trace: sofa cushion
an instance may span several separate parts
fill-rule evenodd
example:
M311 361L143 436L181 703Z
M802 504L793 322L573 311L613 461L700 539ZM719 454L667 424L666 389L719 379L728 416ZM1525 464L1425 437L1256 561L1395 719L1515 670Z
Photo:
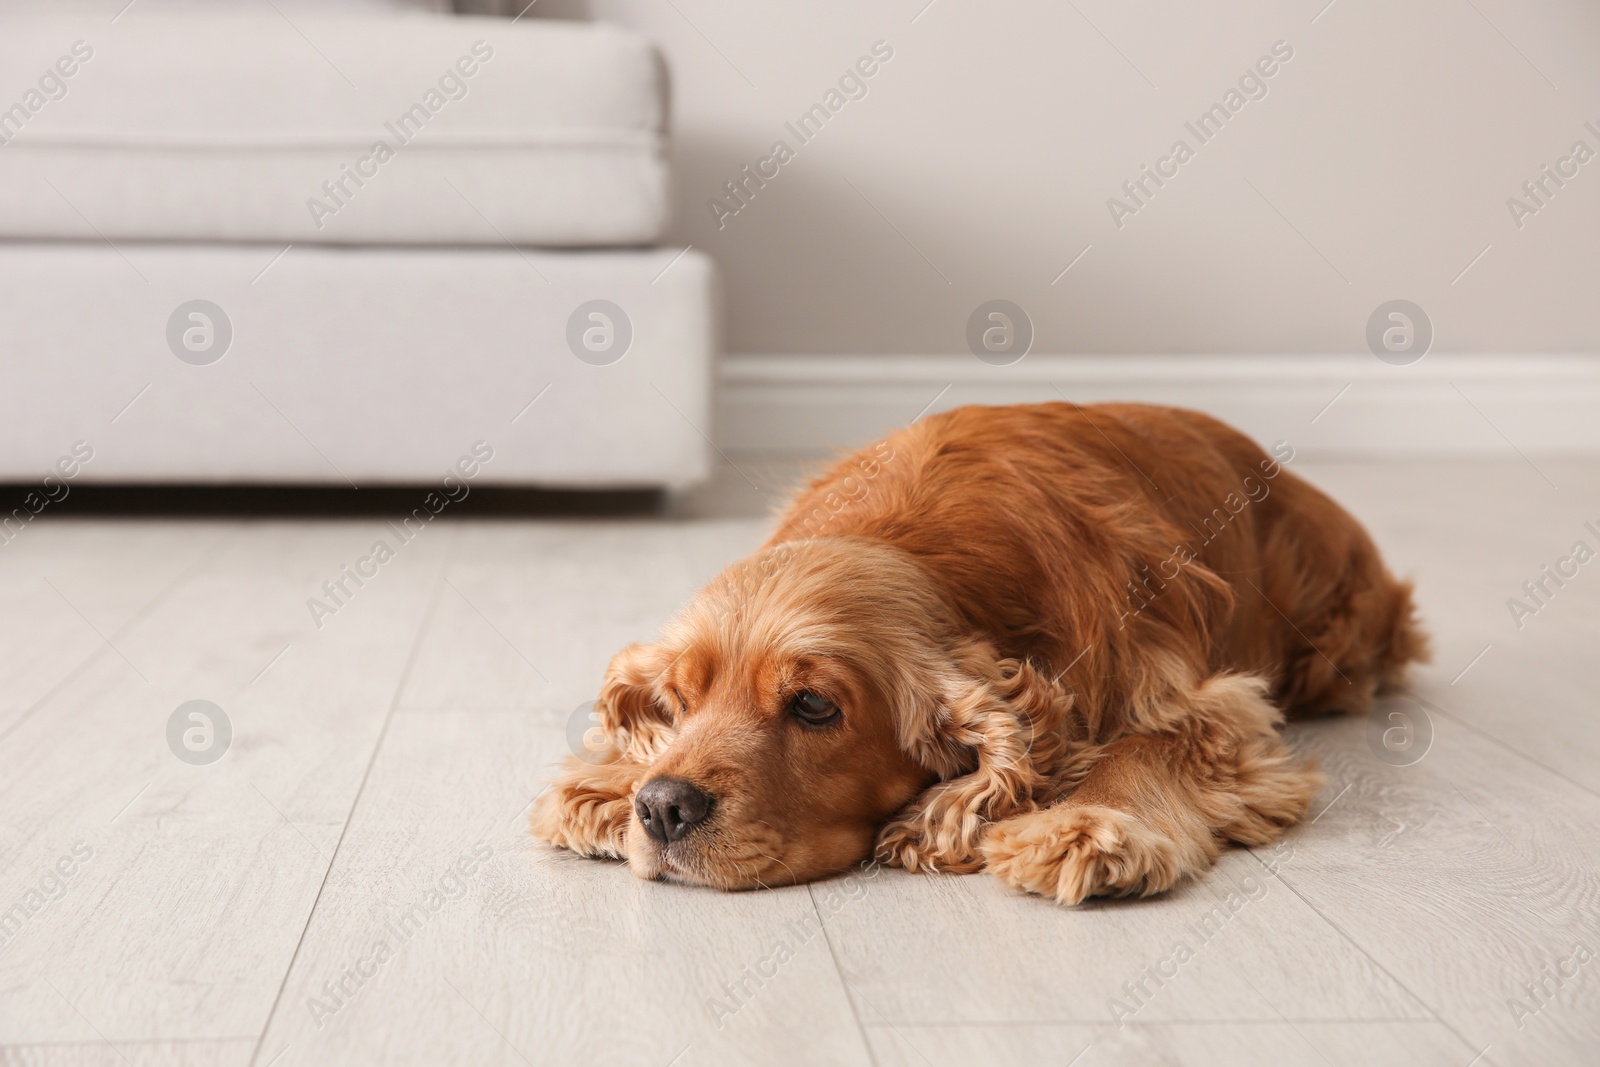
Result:
M630 32L602 25L448 16L403 11L331 16L287 6L181 13L138 4L111 22L99 11L0 7L0 70L12 72L0 86L0 237L366 243L445 243L574 246L649 243L665 223L664 78L652 47Z

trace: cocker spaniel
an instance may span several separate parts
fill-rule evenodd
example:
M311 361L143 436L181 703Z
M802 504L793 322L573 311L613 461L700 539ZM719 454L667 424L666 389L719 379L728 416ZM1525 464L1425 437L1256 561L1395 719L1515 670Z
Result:
M1303 816L1323 779L1278 734L1285 714L1361 713L1427 651L1406 584L1392 578L1363 527L1328 497L1284 468L1294 451L1282 443L1270 454L1221 422L1188 410L1130 404L1053 405L966 407L923 419L839 463L798 496L763 549L723 570L650 644L628 646L611 661L595 707L610 749L595 762L575 758L535 805L531 827L544 840L589 856L625 859L639 877L735 889L803 882L839 872L871 856L912 871L990 872L1009 885L1071 905L1093 895L1154 894L1207 870L1227 842L1266 845Z

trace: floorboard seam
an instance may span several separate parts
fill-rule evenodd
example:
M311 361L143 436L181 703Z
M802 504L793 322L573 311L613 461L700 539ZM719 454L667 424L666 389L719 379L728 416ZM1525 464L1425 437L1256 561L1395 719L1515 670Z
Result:
M1247 852L1272 876L1309 908L1328 926L1417 1003L1424 1007L1438 1024L1444 1027L1468 1049L1476 1051L1475 1046L1451 1023L1445 1020L1435 1007L1412 990L1341 927L1333 921L1285 878L1281 872L1272 870L1253 849L1245 848Z
M138 610L111 634L111 638L120 639L126 635L185 583L208 564L223 544L236 537L243 531L241 526L233 531L234 537L222 536L188 566L184 568L150 601ZM101 643L78 663L60 680L0 731L0 742L4 740L60 692L81 676L112 647L109 639L102 639Z
M280 1007L283 995L328 881L384 743L422 644L434 618L459 536L457 531L447 545L437 571L427 605L408 654L364 772L348 811L336 845L280 983L246 1067L253 1067L261 1055L265 1039Z
M848 982L844 975L830 934L817 906L813 889L807 885L807 895L822 931L837 978L850 1006L860 1039L870 1064L877 1067L877 1057L871 1043L868 1039L866 1029Z
M1409 696L1428 707L1430 711L1442 717L1473 734L1578 789L1591 797L1600 799L1600 793L1586 785L1571 778L1564 773L1519 750L1507 742L1477 726L1468 722L1460 716L1413 692L1408 692Z

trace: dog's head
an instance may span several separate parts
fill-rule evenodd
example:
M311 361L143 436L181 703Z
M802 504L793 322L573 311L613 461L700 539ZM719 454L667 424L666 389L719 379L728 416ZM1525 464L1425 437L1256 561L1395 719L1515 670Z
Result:
M1000 661L989 646L961 638L962 627L925 572L906 554L865 539L837 537L773 546L724 570L665 630L658 644L630 646L613 659L602 687L596 711L621 760L642 766L629 806L617 805L627 859L637 875L732 889L806 881L845 869L870 855L879 829L934 782L961 775L986 774L983 789L1019 799L1038 783L1028 749L1034 723L1006 692L1019 677L1016 661ZM956 813L957 820L971 822L979 813Z

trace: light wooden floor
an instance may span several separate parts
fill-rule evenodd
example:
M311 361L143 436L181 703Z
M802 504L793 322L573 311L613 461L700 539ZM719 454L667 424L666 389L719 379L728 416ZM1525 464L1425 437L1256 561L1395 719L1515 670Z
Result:
M1409 767L1380 761L1363 720L1293 726L1295 744L1320 756L1331 784L1280 849L1229 852L1211 878L1158 900L1063 908L1008 893L986 876L929 877L886 871L840 883L736 895L642 883L621 868L548 852L523 833L523 814L614 649L644 638L714 570L759 542L761 520L438 522L317 630L304 602L387 531L379 521L74 521L70 499L0 550L5 635L0 654L0 910L0 1064L610 1064L669 1067L709 1064L1339 1064L1600 1064L1600 561L1587 566L1518 630L1505 601L1581 539L1600 549L1600 464L1515 463L1300 467L1368 522L1397 569L1414 574L1438 651L1413 696L1384 707L1431 723L1432 748ZM232 748L211 766L181 763L165 739L172 710L196 697L217 703L233 723ZM734 481L734 511L760 501Z

